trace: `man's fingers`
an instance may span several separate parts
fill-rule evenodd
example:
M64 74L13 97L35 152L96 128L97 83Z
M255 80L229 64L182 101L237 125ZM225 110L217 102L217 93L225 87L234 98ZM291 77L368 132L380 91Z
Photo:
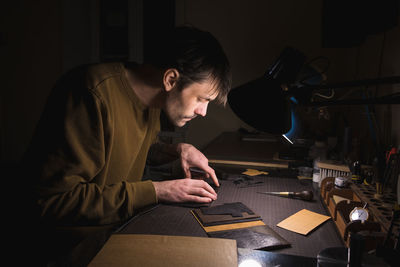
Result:
M193 185L188 193L192 195L203 196L211 198L214 200L216 200L217 196L217 194L213 188L206 182L202 180L192 180Z
M182 168L184 172L185 178L192 178L191 172L189 166L185 165L182 161Z
M219 187L220 185L217 177L215 173L214 169L213 169L209 166L207 166L206 172L207 172L213 181L215 185Z
M216 176L214 169L213 170L210 166L206 166L204 169L204 170L199 168L193 167L190 168L190 171L194 173L192 174L198 174L199 177L200 175L206 178L211 178L216 186L219 186L219 182L217 177Z
M211 200L215 200L217 199L217 195L214 190L210 187L211 188L194 188L190 194L202 197L207 197L213 199Z
M185 178L192 178L192 175L189 169L186 169L184 170Z
M217 195L213 188L209 184L203 180L187 179L177 179L179 180L174 180L159 182L153 182L157 196L159 201L172 202L187 202L187 201L207 203L217 199Z
M190 202L205 203L209 203L213 201L214 200L208 197L204 197L192 195L188 195L187 197L187 201Z

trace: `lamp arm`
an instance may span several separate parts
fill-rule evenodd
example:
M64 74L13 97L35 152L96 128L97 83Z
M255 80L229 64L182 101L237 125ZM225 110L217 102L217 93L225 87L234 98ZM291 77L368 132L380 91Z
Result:
M353 81L333 83L320 85L311 85L299 87L290 87L289 94L298 95L301 99L301 104L307 106L317 106L340 105L352 105L375 104L400 104L400 94L396 93L389 95L374 98L356 99L332 100L313 102L310 101L311 97L304 97L304 95L309 96L314 91L322 90L327 89L337 89L350 87L363 86L367 86L385 84L393 84L400 83L400 76L392 76L388 77L373 79L369 79Z
M359 99L335 100L329 101L323 101L313 102L303 103L303 105L308 106L322 106L343 105L355 105L376 104L400 104L400 95L396 94L396 96L391 95L387 96L379 97L375 98ZM394 97L389 97L389 96L393 96Z
M334 83L318 85L310 85L302 87L301 86L302 89L317 90L327 89L342 88L348 87L365 86L384 84L393 84L400 83L400 76L390 76L392 77L387 77L372 79L370 79L351 81Z

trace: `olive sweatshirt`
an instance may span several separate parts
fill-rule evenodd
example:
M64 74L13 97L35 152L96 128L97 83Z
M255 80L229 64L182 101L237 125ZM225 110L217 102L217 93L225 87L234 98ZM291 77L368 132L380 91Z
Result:
M25 159L24 172L31 185L38 216L43 221L62 226L85 226L108 225L120 222L132 216L137 209L157 202L154 186L151 181L141 181L149 148L155 141L160 128L160 110L144 106L137 97L124 76L124 66L120 63L107 63L81 66L65 74L57 83L50 96L37 128L30 148Z

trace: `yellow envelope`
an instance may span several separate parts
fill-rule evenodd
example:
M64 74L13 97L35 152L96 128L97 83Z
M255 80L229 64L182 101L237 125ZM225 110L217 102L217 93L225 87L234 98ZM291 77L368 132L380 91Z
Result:
M277 226L300 234L306 235L315 228L330 218L330 216L319 214L311 211L304 209L290 216L277 224Z

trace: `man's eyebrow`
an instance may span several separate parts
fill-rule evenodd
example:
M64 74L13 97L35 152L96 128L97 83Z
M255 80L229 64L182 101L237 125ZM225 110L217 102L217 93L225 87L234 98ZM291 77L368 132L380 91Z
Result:
M209 97L202 97L202 99L204 99L206 101L211 102L215 100L217 98L213 97L215 98Z
M207 96L201 96L199 97L207 101L212 101L216 99L216 97L213 98L214 95L210 95L212 96L209 95Z

